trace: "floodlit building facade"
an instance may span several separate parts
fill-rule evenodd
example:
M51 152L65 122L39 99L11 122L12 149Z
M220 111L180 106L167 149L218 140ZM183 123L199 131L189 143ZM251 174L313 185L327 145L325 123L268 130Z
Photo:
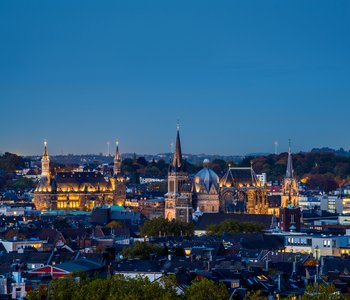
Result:
M44 148L44 153L41 160L42 166L42 171L41 178L34 192L34 202L37 209L42 210L54 210L58 209L69 210L92 210L95 206L106 205L123 205L126 198L126 192L125 179L121 174L121 156L119 150L118 143L114 159L114 175L107 181L100 172L59 172L55 175L51 174L47 143L45 141Z

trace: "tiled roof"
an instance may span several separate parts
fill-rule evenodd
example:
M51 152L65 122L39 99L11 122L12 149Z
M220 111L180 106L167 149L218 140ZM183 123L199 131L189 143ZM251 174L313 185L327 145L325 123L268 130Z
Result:
M61 264L56 264L55 267L70 272L90 271L97 270L103 268L104 266L103 264L90 260L84 259L80 259L78 260L74 260L65 262Z

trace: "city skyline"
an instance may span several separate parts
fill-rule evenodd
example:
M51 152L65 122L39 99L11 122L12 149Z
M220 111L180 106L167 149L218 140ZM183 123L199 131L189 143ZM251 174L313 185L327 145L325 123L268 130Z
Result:
M175 139L176 121L180 120L183 152L228 155L239 155L258 152L273 153L278 140L278 152L286 152L291 138L293 152L306 151L316 147L350 148L350 140L347 135L350 88L350 40L345 38L350 32L350 2L310 1L306 2L284 1L225 1L214 6L206 1L167 3L160 1L149 3L138 1L131 3L107 1L102 5L89 1L82 3L61 2L56 4L23 1L19 3L5 2L0 3L0 37L4 46L0 48L0 98L2 110L0 121L0 151L29 155L42 153L44 139L48 140L51 154L72 153L79 154L107 152L108 140L113 153L115 139L119 139L122 152L149 154L169 152Z

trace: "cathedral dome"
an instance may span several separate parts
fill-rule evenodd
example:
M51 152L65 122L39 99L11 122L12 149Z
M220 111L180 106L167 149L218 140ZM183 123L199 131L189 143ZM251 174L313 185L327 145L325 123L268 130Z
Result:
M196 193L203 192L203 188L207 194L208 193L209 193L213 185L214 187L216 192L218 192L219 181L219 177L218 176L213 170L208 167L209 163L209 159L205 159L203 162L203 169L198 172L195 176L194 181L195 189Z

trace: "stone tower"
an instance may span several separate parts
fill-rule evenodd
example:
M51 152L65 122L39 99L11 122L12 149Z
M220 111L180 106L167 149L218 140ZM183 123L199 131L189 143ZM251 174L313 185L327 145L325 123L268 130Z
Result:
M293 207L298 205L298 184L294 174L292 159L291 147L289 142L288 160L287 163L286 174L284 178L282 186L281 205L282 207L293 206Z
M177 131L175 147L174 151L173 158L169 166L168 177L168 191L165 197L165 218L169 220L175 219L187 222L191 221L192 217L192 193L191 186L186 168L186 161L182 159L182 154L179 130L179 123L177 126Z
M47 145L47 141L45 139L44 144L44 152L41 160L42 168L41 176L44 177L50 178L50 162L49 158Z
M117 140L116 145L116 150L114 158L114 166L113 171L114 177L119 176L117 175L121 173L121 165L122 161L121 160L121 156L119 150L119 143Z
M125 204L126 196L126 186L125 179L121 172L121 166L122 162L121 157L119 150L119 144L117 140L116 145L116 150L114 158L113 176L110 180L113 188L113 203L118 205L121 206Z

